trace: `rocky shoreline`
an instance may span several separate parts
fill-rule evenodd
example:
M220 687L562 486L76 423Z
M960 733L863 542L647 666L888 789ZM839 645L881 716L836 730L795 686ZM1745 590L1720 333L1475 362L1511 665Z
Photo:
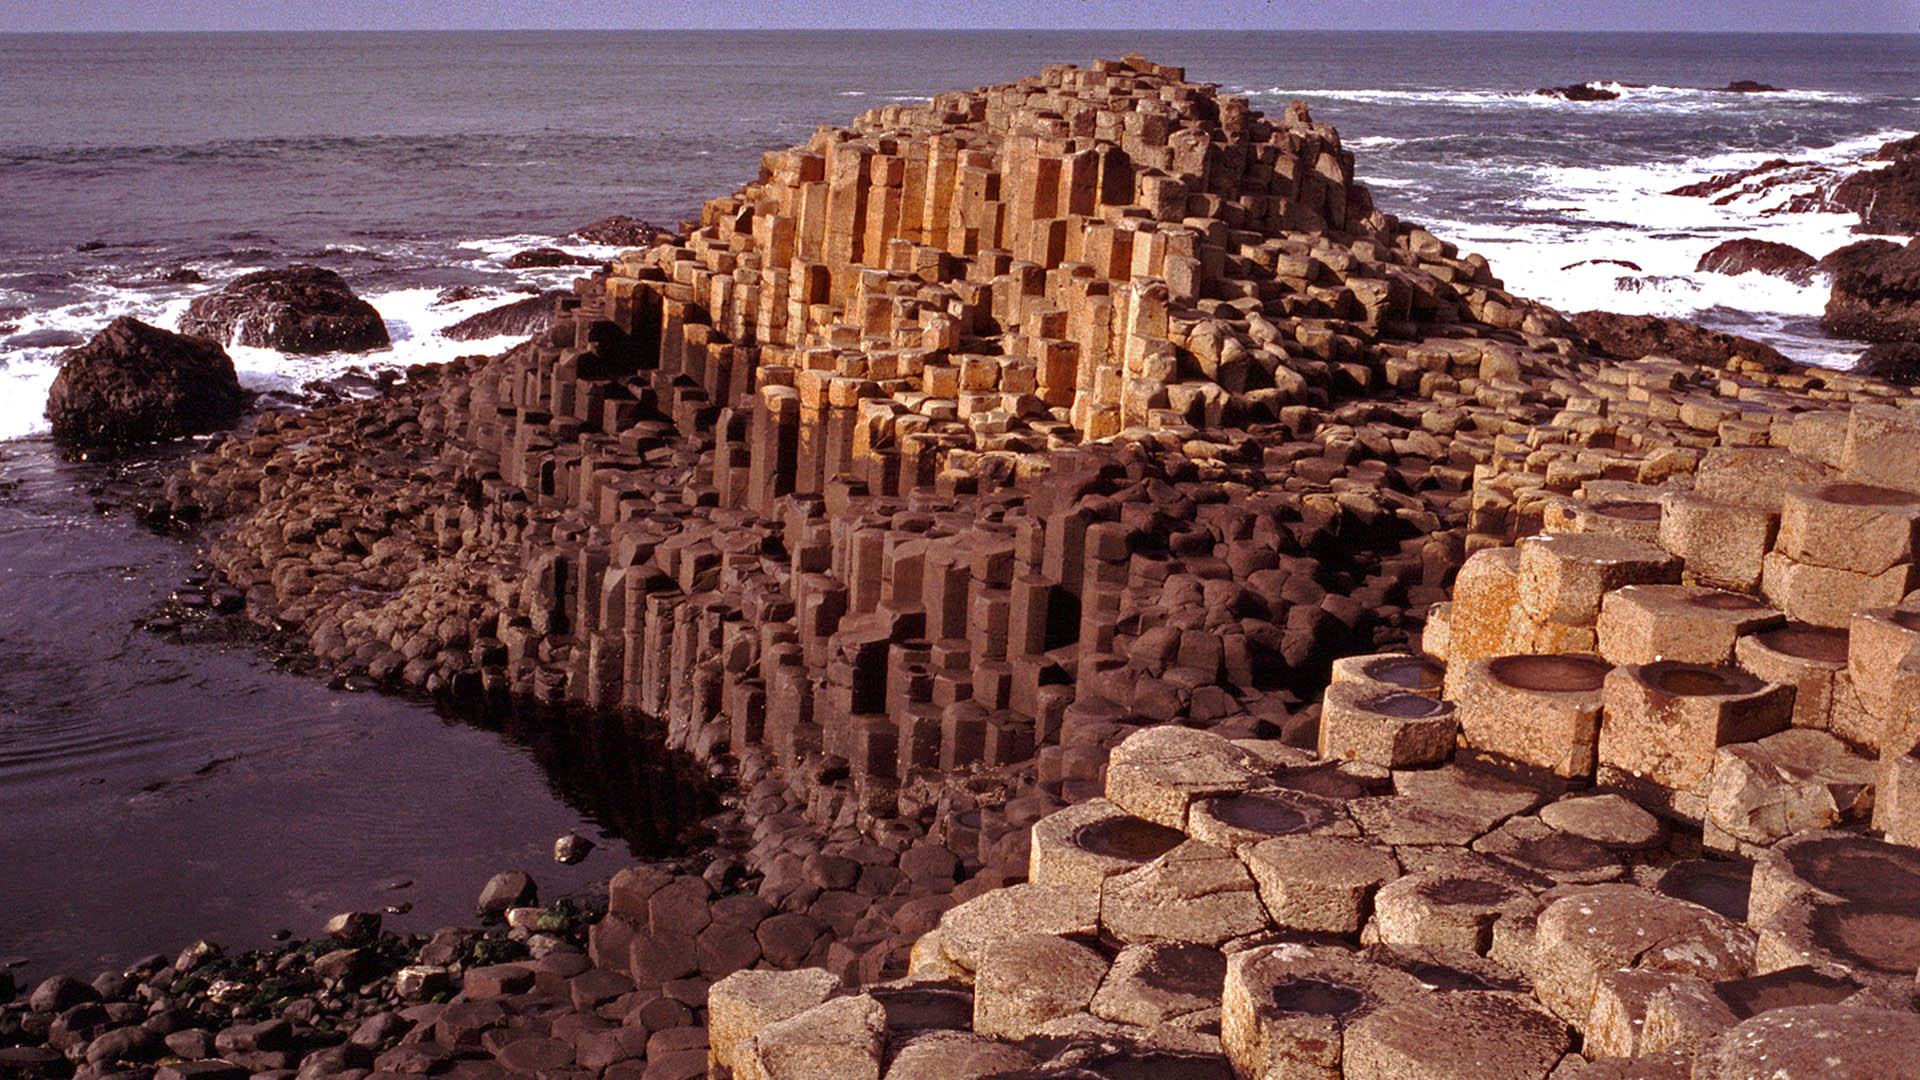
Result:
M208 557L251 618L294 636L343 676L465 703L587 709L706 763L730 788L699 857L616 874L601 913L499 905L511 929L406 941L342 920L350 940L227 961L197 954L86 984L56 978L0 1012L1 1075L560 1077L1484 1077L1738 1080L1760 1061L1831 1052L1858 1076L1910 1076L1915 1060L1914 840L1911 591L1920 503L1905 457L1920 439L1912 392L1873 379L1794 368L1764 346L1661 321L1563 315L1509 293L1485 262L1373 208L1336 133L1296 106L1279 120L1132 56L872 113L783 153L684 232L579 280L553 325L510 352L418 371L376 398L263 417L170 480L153 517L211 523Z

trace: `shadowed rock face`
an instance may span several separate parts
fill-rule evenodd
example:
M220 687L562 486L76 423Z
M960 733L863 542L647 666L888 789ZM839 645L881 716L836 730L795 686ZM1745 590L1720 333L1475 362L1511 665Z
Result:
M1920 150L1910 150L1894 158L1894 163L1884 168L1859 172L1843 181L1834 191L1833 202L1860 214L1859 232L1913 235L1920 232ZM1903 144L1894 144L1887 149L1893 150Z
M1847 246L1828 256L1823 262L1834 273L1832 294L1821 321L1822 328L1837 336L1876 342L1920 342L1920 239L1901 247L1889 241L1875 240Z
M1780 352L1760 342L1711 330L1684 321L1653 316L1635 316L1590 310L1570 317L1576 329L1596 352L1622 360L1635 360L1655 353L1685 362L1722 367L1738 355L1777 371L1789 365Z
M46 413L59 439L89 445L149 442L215 430L235 422L248 398L239 386L232 361L216 342L174 333L122 316L90 341L63 353L61 370L50 392Z
M466 341L501 336L521 336L539 333L552 325L564 299L572 294L565 290L550 290L541 294L514 301L464 319L442 331L442 335L453 340Z
M1920 385L1920 342L1882 342L1874 345L1862 355L1853 370L1854 374L1878 378L1897 385L1908 386Z
M181 320L181 332L209 338L226 344L270 348L289 353L365 352L391 344L379 311L355 295L338 273L317 266L297 265L285 269L261 271L238 278L219 292L195 300Z

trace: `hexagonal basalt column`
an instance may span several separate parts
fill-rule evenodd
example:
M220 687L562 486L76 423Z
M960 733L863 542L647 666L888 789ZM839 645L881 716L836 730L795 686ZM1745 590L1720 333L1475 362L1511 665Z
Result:
M1462 678L1458 707L1462 744L1569 778L1591 776L1595 765L1597 741L1602 727L1603 701L1602 688L1610 666L1596 656L1574 655L1510 656L1472 661Z
M1196 944L1162 943L1126 947L1119 953L1088 1009L1093 1015L1116 1022L1151 1027L1182 1016L1219 1007L1226 968L1226 957L1216 948Z
M1187 838L1183 832L1129 815L1104 799L1094 799L1064 808L1032 825L1028 878L1031 882L1097 888L1106 877L1136 869L1167 852Z
M1852 1005L1837 1004L1796 1006L1767 1011L1735 1025L1702 1050L1693 1067L1692 1080L1747 1080L1754 1077L1857 1077L1873 1079L1920 1076L1920 1018L1910 1013Z
M1847 671L1862 706L1884 724L1884 740L1873 745L1878 750L1887 738L1897 743L1920 723L1920 612L1899 607L1880 607L1857 612L1852 616L1849 634ZM1903 752L1911 748L1911 743L1896 748Z
M1229 851L1191 839L1137 870L1105 879L1099 894L1101 928L1126 943L1183 942L1216 946L1229 939L1256 932L1266 927L1267 916L1247 867Z
M985 954L975 979L973 1028L977 1034L1016 1041L1032 1034L1041 1024L1086 1009L1110 966L1102 955L1085 945L1049 934L1022 934L995 943Z
M1240 791L1251 787L1260 776L1259 761L1251 753L1214 734L1181 727L1166 726L1145 729L1130 736L1112 751L1108 762L1106 797L1128 813L1170 828L1184 829L1189 805L1197 798Z
M1348 815L1344 801L1286 788L1263 788L1230 795L1214 796L1195 801L1189 812L1188 827L1193 838L1240 854L1248 847L1276 837L1303 834L1357 837L1360 831Z
M1490 875L1432 870L1408 875L1382 886L1375 895L1373 916L1363 940L1400 945L1424 945L1451 948L1484 954L1490 946L1493 926L1502 916L1525 905L1531 897L1520 885Z
M1775 544L1779 515L1769 510L1718 501L1687 491L1663 494L1659 546L1682 559L1686 572L1692 579L1706 585L1751 590L1760 584L1764 557Z
M1794 727L1828 730L1835 692L1835 677L1846 669L1849 650L1848 634L1845 630L1802 623L1793 623L1740 638L1735 645L1736 664L1764 681L1792 686L1795 693L1791 722Z
M1452 704L1416 693L1382 688L1378 684L1363 682L1337 682L1330 685L1323 698L1318 747L1322 759L1355 760L1390 768L1439 763L1452 754L1458 725Z
M1680 561L1651 544L1603 535L1579 534L1555 534L1526 537L1519 542L1520 560L1519 604L1533 620L1575 626L1591 624L1597 617L1604 594L1629 584L1679 582Z
M1831 734L1792 728L1753 742L1728 745L1717 751L1703 826L1706 847L1752 855L1793 833L1833 826L1863 818L1873 805L1876 762L1853 752Z
M1400 867L1389 849L1349 839L1303 835L1282 837L1263 842L1246 852L1246 866L1258 884L1260 900L1274 923L1287 929L1340 934L1356 934L1368 916L1374 891L1400 875Z
M1396 653L1344 657L1334 660L1330 682L1335 683L1351 682L1376 684L1380 692L1399 691L1434 697L1441 697L1445 666L1428 657Z
M1600 732L1598 751L1601 781L1619 783L1644 804L1669 810L1698 821L1703 815L1716 750L1730 743L1752 741L1788 727L1792 705L1792 688L1764 682L1740 669L1663 661L1615 668L1605 679L1604 693L1606 716Z
M1305 1080L1341 1080L1345 1030L1385 1002L1421 992L1421 983L1408 973L1370 963L1344 951L1286 944L1245 950L1229 956L1222 1001L1221 1044L1238 1077L1284 1077Z
M1687 585L1629 585L1606 595L1596 627L1600 655L1612 664L1647 663L1663 659L1705 664L1726 664L1732 660L1738 638L1784 623L1780 613L1743 594Z
M1883 574L1895 565L1913 562L1916 528L1920 526L1920 494L1852 482L1792 486L1786 491L1776 551L1794 561L1870 576Z

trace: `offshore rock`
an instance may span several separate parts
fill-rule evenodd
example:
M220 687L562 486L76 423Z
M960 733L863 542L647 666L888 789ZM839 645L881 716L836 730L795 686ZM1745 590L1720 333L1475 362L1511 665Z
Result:
M615 215L576 229L567 237L589 243L625 247L649 247L671 235L668 231L643 220L624 215Z
M283 269L262 271L242 276L218 292L195 300L180 321L181 332L206 337L226 344L270 348L289 353L363 352L390 345L389 335L378 311L354 294L338 273L316 266L302 264Z
M1910 139L1886 145L1874 156L1894 162L1887 167L1859 172L1841 182L1833 192L1833 202L1860 214L1861 220L1857 232L1909 235L1920 233L1920 147Z
M233 363L219 344L204 339L176 334L123 315L88 342L65 352L45 410L57 438L83 444L120 444L157 441L229 426L239 416L249 397L239 386Z
M1740 238L1721 243L1704 254L1696 265L1696 270L1734 275L1755 271L1803 284L1811 280L1817 261L1811 255L1790 245L1750 238Z
M1560 87L1540 88L1535 94L1573 101L1594 102L1617 100L1621 96L1619 92L1596 84L1592 81Z

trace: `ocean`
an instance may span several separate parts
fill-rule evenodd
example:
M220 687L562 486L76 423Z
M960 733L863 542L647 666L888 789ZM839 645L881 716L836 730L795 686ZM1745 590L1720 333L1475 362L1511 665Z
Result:
M1806 362L1844 368L1862 348L1819 332L1824 285L1694 272L1704 251L1735 236L1785 241L1817 257L1854 240L1852 215L1791 210L1794 184L1717 204L1670 190L1779 157L1847 171L1883 143L1920 130L1920 35L1026 32L755 32L0 35L0 581L0 867L10 904L0 950L49 967L101 964L224 931L243 942L285 922L309 932L337 905L373 903L377 883L417 876L422 919L468 904L486 865L537 858L554 832L579 827L612 839L641 827L617 812L628 788L581 788L583 750L556 756L402 701L340 694L241 650L164 641L138 627L191 567L190 548L92 508L108 467L58 457L41 414L59 353L124 313L170 327L193 298L246 271L308 261L335 269L387 319L393 348L359 356L289 357L264 349L229 349L250 388L294 394L308 380L502 349L506 341L450 342L441 329L529 290L564 285L579 269L510 270L507 255L543 244L602 258L613 251L564 241L567 231L616 213L671 225L755 177L760 156L871 107L1031 75L1045 65L1141 51L1276 114L1297 97L1340 131L1378 205L1490 259L1511 290L1560 307L1674 315L1761 339ZM1530 91L1592 80L1619 90L1614 102L1568 102ZM1751 96L1712 91L1742 78L1782 88ZM182 269L204 281L168 283Z

